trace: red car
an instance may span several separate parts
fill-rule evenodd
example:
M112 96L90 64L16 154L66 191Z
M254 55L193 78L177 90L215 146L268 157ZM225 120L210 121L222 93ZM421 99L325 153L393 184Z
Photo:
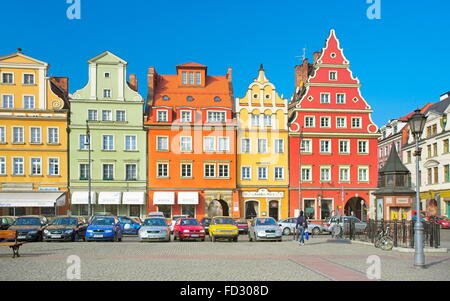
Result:
M179 218L175 223L173 232L174 234L174 240L178 239L182 241L186 239L196 239L194 240L201 239L203 242L205 239L205 232L204 228L197 219L193 218Z
M235 223L238 228L240 235L241 233L248 234L249 225L248 224L246 220L236 219L235 218Z
M441 229L449 229L450 227L450 221L447 217L443 216L430 216L430 221L435 221L440 224Z

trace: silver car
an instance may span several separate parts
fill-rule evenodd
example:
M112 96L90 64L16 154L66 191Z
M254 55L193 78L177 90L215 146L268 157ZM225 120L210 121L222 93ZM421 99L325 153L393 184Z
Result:
M280 220L278 223L281 228L282 228L283 234L284 235L290 235L295 232L295 230L297 222L297 218L285 218L287 219ZM312 234L312 235L316 235L321 234L325 232L328 232L328 228L324 225L323 225L316 223L308 222L308 232Z
M248 231L249 241L270 240L282 241L282 230L276 221L276 220L271 217L260 217L252 220L251 224Z
M334 226L339 225L343 228L344 232L343 234L349 234L349 229L350 222L354 222L355 229L355 233L363 233L367 227L367 223L361 221L357 218L353 216L344 216L336 217L338 216L334 216L330 218L329 218L327 222L326 221L327 230L332 233Z
M165 219L160 217L149 217L151 218L146 218L139 231L138 234L140 241L165 241L170 242L171 238L170 229Z

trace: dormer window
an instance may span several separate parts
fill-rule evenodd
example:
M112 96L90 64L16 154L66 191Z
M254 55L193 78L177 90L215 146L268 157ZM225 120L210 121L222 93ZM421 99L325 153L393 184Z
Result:
M170 99L170 97L166 95L165 95L161 98L165 101L171 100Z
M168 111L166 110L158 110L157 113L157 121L160 122L167 122L168 120Z
M191 96L187 96L186 99L186 100L190 102L194 100L195 99Z
M195 77L196 85L201 85L201 74L200 72L196 72Z
M105 72L104 75L105 78L110 78L110 73L109 72Z
M183 71L182 74L182 85L187 85L187 72Z
M218 123L225 122L226 120L226 114L225 112L217 111L208 111L207 116L207 122L212 123Z
M220 102L221 101L221 97L217 96L215 97L214 98L214 102Z
M194 72L189 72L189 85L194 85Z
M333 81L337 80L337 72L335 71L330 71L329 74L329 80Z

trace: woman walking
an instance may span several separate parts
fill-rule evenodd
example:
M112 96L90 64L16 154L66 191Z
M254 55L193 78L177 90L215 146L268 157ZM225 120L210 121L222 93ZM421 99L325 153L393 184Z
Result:
M305 232L307 229L307 219L305 215L304 217L304 212L300 210L300 214L297 220L296 228L299 229L299 241L300 245L304 245L305 244L304 239Z

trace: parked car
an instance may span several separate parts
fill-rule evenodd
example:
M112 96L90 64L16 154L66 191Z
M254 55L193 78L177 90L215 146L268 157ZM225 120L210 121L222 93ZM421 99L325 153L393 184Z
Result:
M174 240L178 239L182 241L186 239L201 239L203 242L205 239L205 231L203 227L197 219L193 218L178 218L174 226L173 235L174 233Z
M429 217L427 215L428 212L426 211L420 211L420 219L422 222L426 222L429 221ZM412 213L412 220L415 221L417 220L416 211L417 210L413 210Z
M79 241L79 239L85 240L86 232L88 226L85 220L81 218L77 217L69 216L57 216L43 231L43 241Z
M43 237L43 228L47 225L48 221L44 216L22 216L17 218L14 223L10 226L8 230L13 230L17 231L17 239L24 241L42 241Z
M211 218L208 217L204 217L200 222L203 227L204 227L205 231L205 233L209 235L209 226L211 222Z
M259 217L253 219L250 225L248 233L249 241L272 240L278 241L282 241L282 236L283 232L281 227L278 224L274 218L270 217Z
M172 220L170 224L170 228L172 233L173 233L174 227L174 226L176 222L179 218L187 218L190 216L186 215L176 215L172 217Z
M248 234L248 232L249 226L247 221L245 220L240 219L236 218L235 221L236 226L238 227L239 233L240 234Z
M165 218L165 217L163 212L150 212L149 215L149 217L160 217Z
M227 239L231 241L238 242L239 232L238 227L237 227L233 218L229 217L216 216L211 219L211 223L209 227L209 235L213 243L218 239Z
M171 238L170 229L167 223L165 218L159 217L147 217L144 221L139 231L139 237L140 241L165 241L170 242Z
M290 235L295 232L295 230L297 222L297 218L285 218L287 219L280 220L278 223L281 228L282 228L283 234L284 235ZM328 232L328 228L325 225L317 223L312 222L308 222L308 232L314 235L318 235L323 233Z
M86 241L122 241L122 228L120 222L118 218L114 216L103 216L95 215L91 220L86 232Z
M430 216L429 219L430 222L436 222L441 225L440 226L441 229L449 229L450 227L450 220L445 216Z
M4 216L0 217L0 230L6 230L14 223L15 219L15 218L8 216Z
M120 222L122 230L122 233L125 235L138 235L139 230L141 226L142 225L130 217L124 216L118 216L118 218Z
M330 219L326 222L327 230L328 232L332 232L333 229L336 224L338 224L343 228L344 232L343 234L348 234L349 232L349 225L353 220L355 227L355 233L360 233L364 232L367 226L367 223L361 221L357 218L354 216L342 216L338 217L334 216L329 218Z

